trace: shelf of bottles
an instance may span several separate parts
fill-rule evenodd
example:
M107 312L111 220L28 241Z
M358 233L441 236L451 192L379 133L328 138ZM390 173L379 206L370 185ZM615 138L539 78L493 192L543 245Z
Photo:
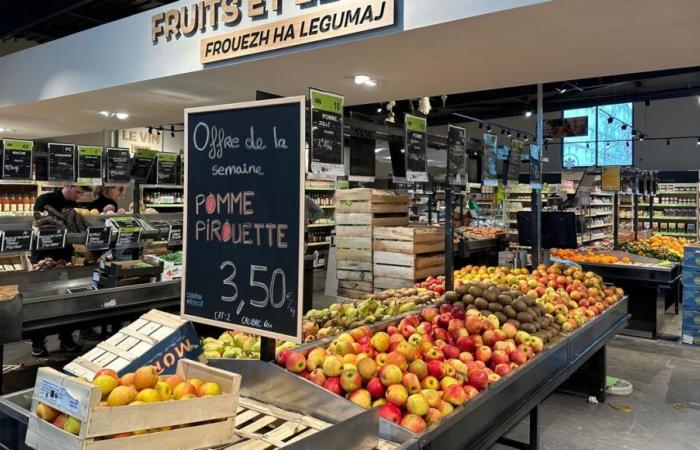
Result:
M590 191L590 200L588 204L583 207L584 224L582 236L582 243L588 243L593 242L613 237L613 209L614 193L597 190Z
M146 208L154 209L160 212L177 211L181 211L184 205L184 198L183 187L178 185L142 185L142 201Z
M617 223L617 240L618 244L624 243L634 239L634 194L630 193L619 193L617 196Z
M529 184L516 184L504 187L504 202L503 200L504 221L506 228L506 232L510 235L517 235L517 212L522 211L531 211L531 188ZM558 193L560 190L560 185L554 185L544 184L542 191L543 200L550 194Z
M640 213L639 221L645 223L645 228L650 228L654 231L666 235L694 239L698 239L698 206L700 202L698 196L698 183L659 183L658 189L653 202L653 218L650 222L650 215ZM640 211L642 205L649 207L648 203L640 203Z

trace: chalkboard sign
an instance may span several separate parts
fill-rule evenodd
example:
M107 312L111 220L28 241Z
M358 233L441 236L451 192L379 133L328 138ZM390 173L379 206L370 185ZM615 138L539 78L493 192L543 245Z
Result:
M341 176L345 175L345 168L343 162L343 111L344 97L334 94L310 88L311 122L311 136L310 143L311 165L311 172L324 174Z
M48 228L37 229L36 250L52 250L65 248L66 229Z
M182 238L183 228L182 224L173 224L169 226L168 239L167 239L169 243L178 243L182 242Z
M145 149L137 149L131 164L131 175L135 180L136 182L143 183L147 182L155 161L157 152L153 150Z
M162 236L169 235L170 231L170 226L167 222L158 220L151 220L149 219L148 223L154 228L158 231L161 236L162 240Z
M77 146L78 158L78 170L77 183L81 185L97 185L101 184L102 176L102 162L103 148L98 146Z
M112 184L129 183L130 179L130 172L129 167L130 159L129 150L122 148L107 148L106 169L106 182Z
M304 196L305 97L288 98L186 110L186 151L184 272L181 311L184 318L197 322L254 333L263 336L301 342L303 268Z
M7 230L3 232L2 241L2 252L23 252L31 250L32 236L32 230Z
M75 145L70 144L48 143L48 168L47 177L49 181L68 181L73 182L75 179Z
M466 129L448 124L448 155L447 162L448 166L447 171L453 183L463 185L467 184L466 169L466 152L467 138Z
M508 162L506 174L506 184L517 183L519 178L520 171L522 158L522 154L524 146L524 142L521 140L517 140L513 139L511 143L511 149Z
M141 227L121 227L118 231L116 243L115 244L115 248L122 249L131 248L135 248L139 246L139 242L141 233Z
M23 140L3 139L3 146L2 175L4 179L31 179L32 169L33 142Z
M90 250L101 250L108 249L110 245L112 231L112 227L88 227L87 231L86 236L85 246Z
M116 217L111 217L107 220L118 229L124 228L125 227L130 228L134 227L141 228L141 224L134 218L129 216L120 216Z
M407 114L406 113L405 118L406 177L409 182L421 181L428 182L426 149L427 143L427 119Z
M177 174L177 163L178 155L174 153L158 153L157 158L157 184L177 184L178 179Z

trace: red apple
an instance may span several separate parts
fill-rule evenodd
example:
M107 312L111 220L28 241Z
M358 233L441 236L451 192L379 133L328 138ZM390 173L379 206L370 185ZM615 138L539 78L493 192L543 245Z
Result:
M320 368L316 368L311 372L307 378L314 383L318 385L323 386L327 378L323 372L324 371Z
M381 381L378 377L374 377L367 383L366 387L367 391L371 394L372 398L383 398L385 394L385 388Z
M401 414L401 410L397 407L390 403L382 405L379 409L379 415L384 418L397 424L401 422L402 415Z
M338 376L334 377L328 377L323 385L323 387L334 393L341 396L342 390L340 383L340 378L341 377Z
M447 313L443 313L438 316L438 326L446 330L448 329L449 323L452 318L451 314Z
M276 355L276 361L278 365L282 366L286 366L286 362L289 356L289 355L293 353L290 349L284 349Z
M508 363L500 363L496 365L494 369L496 373L502 377L504 376L512 370L510 364Z
M445 376L445 372L444 363L439 360L432 360L428 362L428 372L430 376L440 379Z
M475 356L478 361L483 361L481 362L486 363L491 359L492 355L492 351L491 348L485 345L480 346L482 347L477 348L475 355Z
M452 311L453 307L453 305L448 303L442 303L444 304L440 305L439 310L440 314L444 314L449 313Z
M480 318L473 316L467 316L465 319L465 326L470 334L475 334L480 332L483 326L482 321Z
M527 360L527 355L523 350L519 349L516 349L511 352L510 356L510 360L518 365L520 365L524 364Z
M493 330L487 330L482 333L483 345L490 347L496 342L496 338L495 331Z
M444 346L441 349L446 359L451 359L456 358L459 356L460 350L458 347L451 345L448 344Z
M475 371L470 370L468 376L468 384L473 386L478 389L481 390L485 389L488 384L488 377L487 373L482 370L473 370Z
M298 373L302 372L306 367L306 359L304 355L300 353L292 352L287 356L285 365L286 369L291 372Z
M462 336L457 340L456 345L458 349L462 352L473 352L476 348L474 341L470 336Z
M432 322L433 319L439 315L439 310L434 307L430 307L425 309L421 312L422 317L428 322Z
M454 319L458 319L463 320L465 319L465 313L464 308L456 306L453 306L451 313Z
M509 363L510 360L507 354L504 350L497 350L493 351L491 359L493 364L496 365L503 363Z
M465 351L464 351L459 354L459 360L463 362L464 363L471 362L473 361L473 357L472 353Z
M472 398L475 396L479 393L478 389L471 385L468 384L464 386L464 390L468 397L468 398Z

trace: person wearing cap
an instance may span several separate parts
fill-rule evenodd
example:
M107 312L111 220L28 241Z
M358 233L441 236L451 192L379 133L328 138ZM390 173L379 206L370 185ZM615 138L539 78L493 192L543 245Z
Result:
M41 212L45 212L46 206L50 206L56 210L61 211L66 208L75 208L79 206L78 201L87 189L82 186L71 184L64 184L62 188L40 195L37 199L34 205L34 211ZM62 259L69 262L72 258L74 250L71 244L62 249L50 250L33 250L30 258L32 263L36 263L41 260L50 257L56 260ZM72 339L72 332L68 331L63 331L59 333L60 349L63 352L76 352L80 350L80 346ZM46 347L45 340L46 336L42 334L36 334L31 337L32 343L32 355L36 357L41 357L48 356L48 351Z

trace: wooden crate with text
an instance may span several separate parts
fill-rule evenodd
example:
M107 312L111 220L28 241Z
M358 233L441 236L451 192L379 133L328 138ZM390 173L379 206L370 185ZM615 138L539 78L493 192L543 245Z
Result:
M40 368L37 375L26 439L27 446L39 450L57 449L68 450L140 450L150 448L196 449L226 444L235 440L234 430L241 379L240 375L184 359L178 362L177 374L186 379L196 378L219 384L223 394L216 396L112 407L101 406L101 393L100 388L78 378L67 375L47 367ZM80 428L77 434L72 434L39 417L36 413L39 403L45 404L80 421Z
M412 287L416 281L431 276L444 275L445 257L445 234L444 227L418 226L408 227L375 227L373 231L373 273L375 290L379 290L406 287Z
M403 225L408 224L409 196L405 193L365 188L359 189L341 190L336 192L336 270L338 281L338 297L359 298L372 293L374 288L373 261L373 229L378 226Z

